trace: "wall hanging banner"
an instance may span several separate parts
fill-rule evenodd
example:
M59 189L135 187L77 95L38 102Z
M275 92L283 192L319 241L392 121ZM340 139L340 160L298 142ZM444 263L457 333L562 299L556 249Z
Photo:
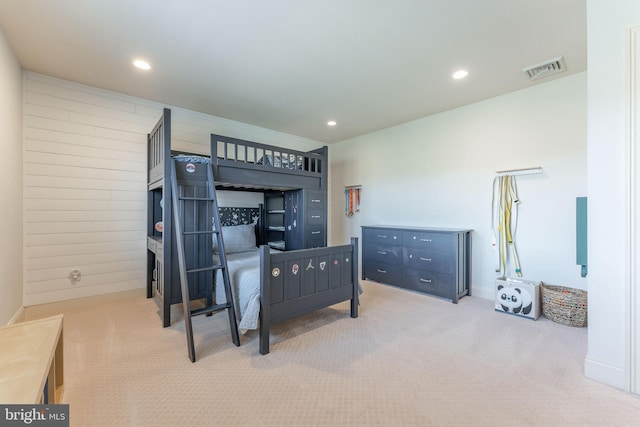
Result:
M360 206L361 186L350 186L345 188L345 208L346 216L349 217L353 216L355 213L360 211Z

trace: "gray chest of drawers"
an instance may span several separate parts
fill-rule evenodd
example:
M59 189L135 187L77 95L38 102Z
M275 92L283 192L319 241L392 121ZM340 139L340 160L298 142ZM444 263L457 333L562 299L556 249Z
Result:
M455 304L461 296L470 295L471 249L471 230L463 229L449 229L379 226L362 226L363 263L363 279L375 281L449 299Z

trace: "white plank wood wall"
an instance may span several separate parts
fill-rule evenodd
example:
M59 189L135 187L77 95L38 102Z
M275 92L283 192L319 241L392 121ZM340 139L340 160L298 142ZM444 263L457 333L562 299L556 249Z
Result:
M25 71L24 83L24 278L25 306L145 287L146 260L146 136L159 117L165 105ZM169 106L173 117L173 146L178 149L207 154L210 132L303 150L317 149L320 143L273 131ZM74 268L81 270L81 280L73 282L69 276Z

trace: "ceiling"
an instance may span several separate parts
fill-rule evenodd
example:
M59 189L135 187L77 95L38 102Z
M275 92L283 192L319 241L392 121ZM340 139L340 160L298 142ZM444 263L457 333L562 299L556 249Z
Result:
M246 0L242 1L220 0L0 0L0 26L23 69L167 104L329 143L347 139L586 70L586 0L355 0ZM566 72L530 82L523 68L561 56L566 60ZM134 58L145 58L153 67L146 73L131 66ZM462 68L470 71L467 79L452 80L451 73ZM335 127L326 126L328 119L338 121Z

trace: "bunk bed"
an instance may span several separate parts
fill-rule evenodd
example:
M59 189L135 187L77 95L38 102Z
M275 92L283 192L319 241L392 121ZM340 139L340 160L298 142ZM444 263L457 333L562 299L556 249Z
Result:
M256 236L255 260L251 262L252 276L257 277L259 282L248 285L254 302L259 302L259 322L247 329L259 328L260 354L269 353L269 330L271 325L322 308L344 301L350 301L350 315L357 318L358 310L357 238L347 245L326 247L327 147L305 152L212 134L210 150L216 188L257 191L292 198L295 208L287 214L293 217L294 224L300 224L299 237L287 240L287 251L274 250L267 245L269 231L264 226L265 217L274 212L279 219L284 216L283 209L259 208ZM177 153L171 151L171 110L164 109L162 116L148 136L148 241L147 298L156 298L164 327L171 325L171 306L181 302L171 202L170 172L170 158ZM216 280L212 272L200 273L189 283L191 299L211 298L212 285ZM210 212L193 211L183 219L192 225L212 220ZM212 246L195 244L190 249L196 257L215 257ZM245 287L244 282L238 280L234 293ZM324 235L318 240L316 229L324 230ZM249 216L255 221L255 212ZM322 223L317 222L322 213ZM227 237L224 244L228 251ZM239 224L222 223L226 226Z

